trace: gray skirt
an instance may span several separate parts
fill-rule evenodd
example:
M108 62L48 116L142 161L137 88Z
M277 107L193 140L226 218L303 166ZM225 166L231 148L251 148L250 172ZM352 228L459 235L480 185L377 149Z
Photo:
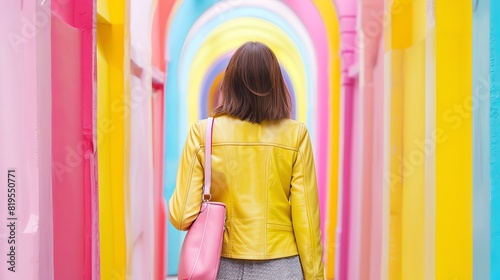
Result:
M245 260L237 259L221 258L217 279L220 280L303 280L303 274L299 257L297 256L268 260Z

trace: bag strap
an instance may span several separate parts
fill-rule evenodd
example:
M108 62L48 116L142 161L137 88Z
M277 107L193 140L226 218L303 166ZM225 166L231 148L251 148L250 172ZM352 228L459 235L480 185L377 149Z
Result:
M212 146L212 142L213 126L214 118L210 116L207 120L206 132L205 151L205 155L204 184L203 201L210 201L211 199L210 189L211 187L211 162Z

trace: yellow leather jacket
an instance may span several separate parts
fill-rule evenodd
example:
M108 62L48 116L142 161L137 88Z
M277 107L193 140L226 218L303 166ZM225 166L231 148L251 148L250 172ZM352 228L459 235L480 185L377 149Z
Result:
M227 258L261 260L279 258L299 255L305 279L324 279L320 233L320 220L316 176L311 144L308 132L304 124L288 119L275 122L265 121L261 124L253 124L228 115L215 117L213 130L212 159L212 201L225 202L227 209L226 230L224 234L222 256ZM202 200L202 189L204 178L204 156L206 119L194 124L190 131L181 157L177 177L177 184L169 203L170 220L175 228L187 231L198 214Z

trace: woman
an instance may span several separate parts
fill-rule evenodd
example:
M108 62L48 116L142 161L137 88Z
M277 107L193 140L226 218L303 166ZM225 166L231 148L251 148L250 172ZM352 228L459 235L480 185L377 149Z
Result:
M311 144L308 132L304 124L291 120L291 97L285 85L277 58L267 45L256 42L247 42L234 53L227 67L221 87L222 103L215 110L212 150L212 200L226 203L227 217L218 279L288 279L324 279L316 176ZM189 133L180 161L176 187L169 203L170 220L178 230L187 230L196 218L200 208L204 175L204 146L206 119L194 124Z

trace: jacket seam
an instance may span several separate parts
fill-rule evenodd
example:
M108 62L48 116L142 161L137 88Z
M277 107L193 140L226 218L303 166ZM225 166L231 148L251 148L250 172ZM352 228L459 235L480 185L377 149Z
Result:
M201 145L199 143L193 154L192 160L190 166L189 175L189 179L187 183L188 189L183 199L183 204L184 206L181 213L181 220L179 224L179 228L182 228L185 219L184 215L186 208L187 197L189 196L191 186L192 176L196 159L196 157L198 153L201 149ZM199 122L198 120L195 124L197 128L198 131L200 131L200 127ZM204 169L204 164L202 164L202 165ZM200 140L197 141L201 142Z
M305 125L301 123L299 135L298 133L297 137L297 141L296 146L298 151L300 151L300 147L299 149L301 142L301 138L299 137L303 137L304 126Z
M264 213L265 217L265 223L263 224L264 230L264 248L265 248L264 252L264 256L267 257L268 253L267 252L267 226L269 206L268 196L269 186L268 180L266 180L265 191L265 202L266 208ZM266 169L266 176L263 178L269 178L269 164L270 152L272 148L273 147L268 147L268 149L266 157L266 166L265 171Z
M229 198L231 206L231 212L232 218L235 216L234 205L232 197L232 193L229 187L227 189L229 193ZM232 185L232 179L231 174L228 169L228 164L225 164L226 172L228 180L228 186ZM228 231L228 243L231 244L231 250L232 252L233 248L232 236ZM225 162L227 163L229 158L226 150L224 146L223 148L222 146L225 158Z
M202 132L201 133L201 134L200 145L201 143L204 147L206 143L205 144L206 134L206 129L202 129L200 121L198 121L194 124L197 126L198 131Z
M269 143L249 142L219 142L217 143L212 143L212 146L268 146L285 149L293 151L298 151L298 148L285 145L282 145L274 143ZM205 144L201 145L204 146L204 145Z
M255 253L241 254L231 253L229 254L221 253L221 256L227 258L233 258L245 260L271 260L275 259L291 257L297 256L301 257L297 250L292 250L285 253L277 253L271 254L266 257L264 257L264 255L260 253Z
M182 228L183 222L184 224L185 219L184 215L186 208L187 197L189 196L191 186L192 176L194 169L196 158L197 153L200 151L201 147L202 146L198 146L196 150L193 153L193 158L190 165L189 175L189 179L187 183L188 189L185 194L183 200L183 204L184 206L181 213L181 220L179 224L179 228Z
M300 157L302 169L302 171L304 175L304 192L306 211L308 218L308 224L312 219L310 211L310 206L308 202L308 194L307 181L305 177L307 173L306 173L304 161L303 156L301 151L299 150L298 152ZM311 246L313 250L312 258L313 265L316 261L315 259L316 255L316 246L315 248L316 240L315 235L314 235L312 226L309 226L309 231L310 237L313 242ZM314 275L316 275L318 271L314 270Z
M272 222L267 222L267 225L270 226L277 226L282 227L293 228L293 225L281 224L273 222L271 223Z

